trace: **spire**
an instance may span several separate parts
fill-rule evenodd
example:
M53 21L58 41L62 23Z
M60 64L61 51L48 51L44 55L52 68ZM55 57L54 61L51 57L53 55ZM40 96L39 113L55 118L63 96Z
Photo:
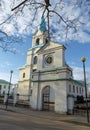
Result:
M41 20L40 29L39 27L40 31L46 32L44 31L48 30L46 28L46 24L44 16L43 17L42 15Z

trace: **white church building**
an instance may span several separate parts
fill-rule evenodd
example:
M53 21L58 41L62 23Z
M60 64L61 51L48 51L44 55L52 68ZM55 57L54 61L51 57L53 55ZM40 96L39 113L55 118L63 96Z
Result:
M30 95L30 105L32 109L37 110L52 110L56 112L63 113L72 112L75 98L76 97L79 95L83 96L85 95L85 91L84 86L81 82L73 79L73 76L71 67L68 66L65 59L65 52L66 48L64 45L49 41L48 40L48 33L44 24L44 27L40 27L33 36L32 41L32 48L31 48L27 51L26 64L22 67L20 69L18 87L18 93L21 95Z

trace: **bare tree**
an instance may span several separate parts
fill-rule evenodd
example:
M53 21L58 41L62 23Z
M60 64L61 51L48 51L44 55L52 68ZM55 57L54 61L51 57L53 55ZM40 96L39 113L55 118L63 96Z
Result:
M12 35L8 33L10 32L6 32L8 31L4 28L3 29L3 25L4 25L10 22L11 20L12 22L13 16L16 14L14 13L12 14L7 16L7 18L6 18L1 22L0 23L0 48L2 48L5 52L10 51L8 52L16 53L15 45L21 42L22 41L22 37L20 36L14 35L16 34ZM2 8L2 3L5 1L1 0L3 1L0 1L0 9ZM4 10L0 10L0 13L1 12Z
M18 43L19 43L23 40L19 37L11 36L8 35L4 32L0 30L0 48L2 48L5 52L10 51L8 52L16 53L15 45Z
M56 15L57 19L56 22L59 23L58 27L59 25L59 28L61 23L61 26L63 26L65 31L65 39L68 39L68 34L72 29L72 33L77 33L79 29L79 27L77 26L83 25L83 27L86 23L82 20L81 21L81 17L80 15L82 14L77 15L79 16L74 17L70 17L70 15L66 16L62 13L60 13L64 10L62 9L66 7L65 6L62 0L58 0L56 1L55 2L54 5L55 4L52 8L52 4L51 5L50 0L44 0L43 2L43 0L40 2L37 1L39 0L25 0L23 1L19 4L13 8L12 7L12 11L17 10L15 9L20 9L22 12L25 6L33 8L31 7L34 6L35 12L33 16L33 17L32 21L36 19L35 18L39 9L41 8L42 12L42 16L46 15L44 16L47 17L48 29L48 35L50 38L50 34L53 32L50 32L50 28L51 26L49 20L54 16L52 15ZM87 11L87 14L90 18L90 2L86 0L80 0L79 2L76 0L77 1L70 3L72 4L72 8L75 10L76 10L78 6L79 8L83 9L83 6L85 6L84 11L87 7L89 9L85 10ZM53 3L54 1L52 0L51 0L52 2ZM70 1L68 0L68 4ZM53 24L52 27L53 29ZM57 32L57 29L56 30ZM60 37L60 34L59 35Z
M82 33L81 32L87 36L90 34L90 22L89 24L90 18L90 1L88 0L73 0L75 1L67 0L22 0L16 1L18 0L13 0L13 7L11 7L11 12L14 12L10 14L9 14L8 18L2 22L1 23L0 25L4 24L7 22L12 23L13 21L14 25L14 26L17 30L18 34L20 31L18 31L21 28L19 27L18 26L18 21L20 24L20 17L22 16L25 22L22 32L26 32L32 28L32 29L38 27L40 23L40 17L44 17L46 21L47 25L48 33L48 37L52 39L54 39L53 38L57 40L57 39L65 41L66 39L68 40L72 40L72 39L76 40L79 38L77 38L78 36L82 43L82 39L81 37ZM88 20L88 24L87 22ZM19 29L17 29L18 27Z

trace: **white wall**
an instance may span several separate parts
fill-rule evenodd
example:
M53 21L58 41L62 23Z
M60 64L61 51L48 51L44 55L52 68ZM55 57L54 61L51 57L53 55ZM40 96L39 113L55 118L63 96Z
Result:
M56 81L58 82L44 82L40 83L39 91L38 100L37 99L38 88L38 84L37 83L33 83L34 86L32 95L31 100L31 106L33 109L37 109L41 110L42 108L42 91L45 86L51 86L49 87L53 88L55 95L55 111L58 112L64 113L67 112L67 101L66 86L66 82L64 81L65 82L60 82ZM38 101L38 105L37 107L37 103ZM54 98L53 99L54 101Z

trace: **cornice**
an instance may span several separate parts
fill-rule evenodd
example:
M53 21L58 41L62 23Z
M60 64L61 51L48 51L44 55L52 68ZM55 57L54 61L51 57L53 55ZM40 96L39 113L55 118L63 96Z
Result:
M31 79L32 82L48 82L61 81L69 81L76 84L83 86L81 87L85 86L78 81L70 78L55 78L53 79L48 79L40 80L42 79L37 80Z

